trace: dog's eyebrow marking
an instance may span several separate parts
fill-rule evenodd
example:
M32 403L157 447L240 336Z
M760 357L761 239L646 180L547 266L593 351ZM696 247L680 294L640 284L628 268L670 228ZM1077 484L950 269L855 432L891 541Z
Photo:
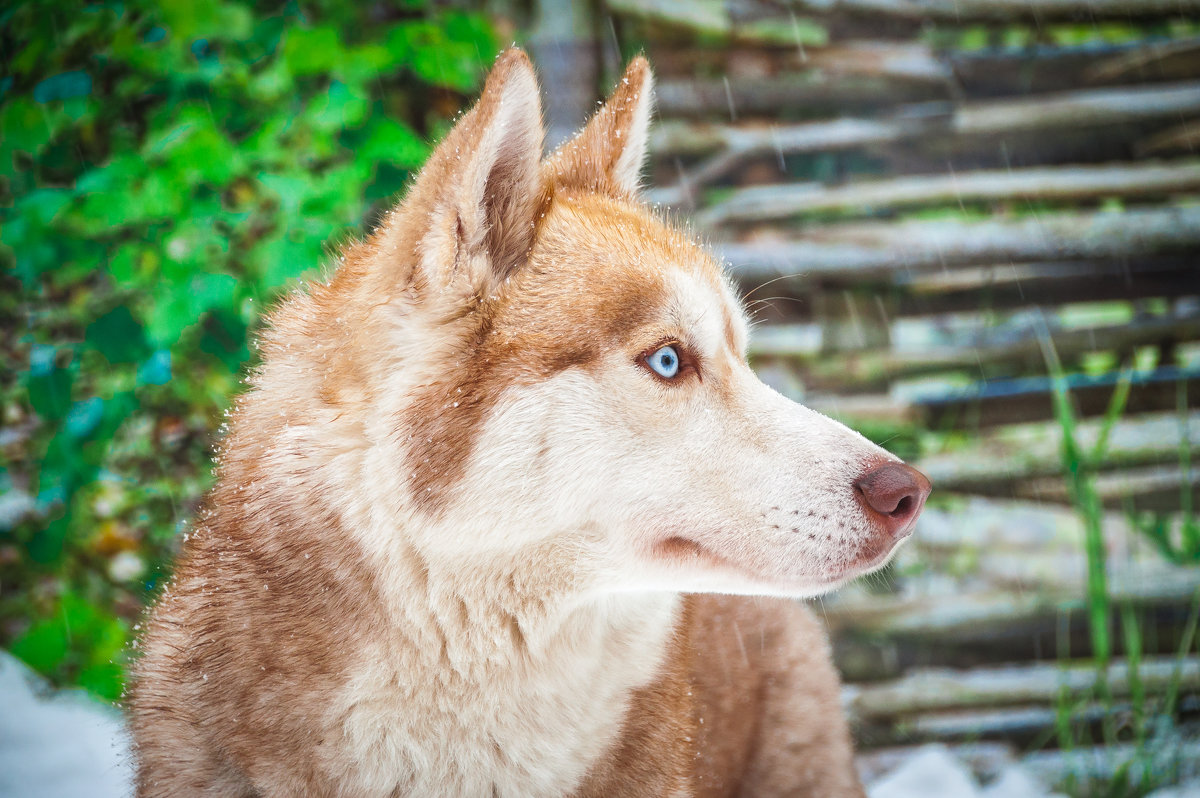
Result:
M437 518L448 505L451 490L464 477L477 440L492 410L510 389L541 382L568 368L592 368L607 352L628 346L630 335L660 315L667 296L665 273L639 265L649 258L639 247L661 246L657 227L624 211L614 222L629 227L622 239L604 229L615 209L600 199L595 209L587 198L575 198L546 213L538 249L529 262L511 275L491 306L478 310L474 328L434 332L462 336L462 345L446 361L445 378L424 386L397 420L396 432L407 445L410 494L417 509Z

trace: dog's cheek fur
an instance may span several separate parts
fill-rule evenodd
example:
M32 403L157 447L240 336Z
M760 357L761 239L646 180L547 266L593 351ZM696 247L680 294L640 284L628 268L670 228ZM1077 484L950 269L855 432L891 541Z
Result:
M419 512L438 518L452 499L452 488L462 481L484 425L504 397L517 390L541 384L570 368L592 372L606 355L629 352L631 337L659 314L668 297L660 265L678 255L684 241L658 224L613 201L565 196L549 202L530 261L479 302L473 313L458 324L456 347L426 366L432 378L417 390L408 406L397 410L397 428L404 430L411 497ZM634 355L628 355L617 367L636 370ZM427 332L430 337L445 336L445 326Z

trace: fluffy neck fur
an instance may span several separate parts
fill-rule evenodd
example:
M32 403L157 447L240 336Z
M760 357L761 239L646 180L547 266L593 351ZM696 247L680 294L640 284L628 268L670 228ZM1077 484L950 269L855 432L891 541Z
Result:
M590 770L618 741L634 692L654 680L661 670L678 612L679 595L668 593L600 593L578 580L579 568L562 568L557 563L576 554L576 542L562 535L509 556L497 556L474 562L439 562L422 556L409 542L397 542L381 560L380 580L391 611L391 626L366 653L351 676L344 703L333 711L346 735L364 752L393 750L396 755L376 757L369 778L382 787L400 782L413 794L484 794L563 795L578 787Z

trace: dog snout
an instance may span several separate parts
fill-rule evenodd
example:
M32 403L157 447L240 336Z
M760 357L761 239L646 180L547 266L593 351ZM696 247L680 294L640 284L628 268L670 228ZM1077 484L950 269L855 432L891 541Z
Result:
M853 485L869 516L890 536L899 536L911 531L912 523L920 513L932 487L928 478L916 469L901 463L889 462L871 467L855 480Z

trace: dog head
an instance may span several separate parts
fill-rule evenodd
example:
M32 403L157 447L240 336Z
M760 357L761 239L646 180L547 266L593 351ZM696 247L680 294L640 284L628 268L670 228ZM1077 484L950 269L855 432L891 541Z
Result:
M882 564L912 528L930 488L926 478L849 429L780 396L758 380L746 363L747 324L737 296L713 257L638 201L638 178L646 156L653 76L644 58L634 59L610 98L577 136L545 160L538 82L526 56L515 48L500 55L480 99L437 148L405 200L367 241L350 249L332 281L282 309L265 355L266 370L289 358L318 380L322 412L298 423L359 424L314 447L358 463L350 476L380 536L398 536L438 561L520 556L551 540L562 542L580 579L605 591L648 588L812 596ZM302 327L321 342L303 356L295 354L288 330Z

